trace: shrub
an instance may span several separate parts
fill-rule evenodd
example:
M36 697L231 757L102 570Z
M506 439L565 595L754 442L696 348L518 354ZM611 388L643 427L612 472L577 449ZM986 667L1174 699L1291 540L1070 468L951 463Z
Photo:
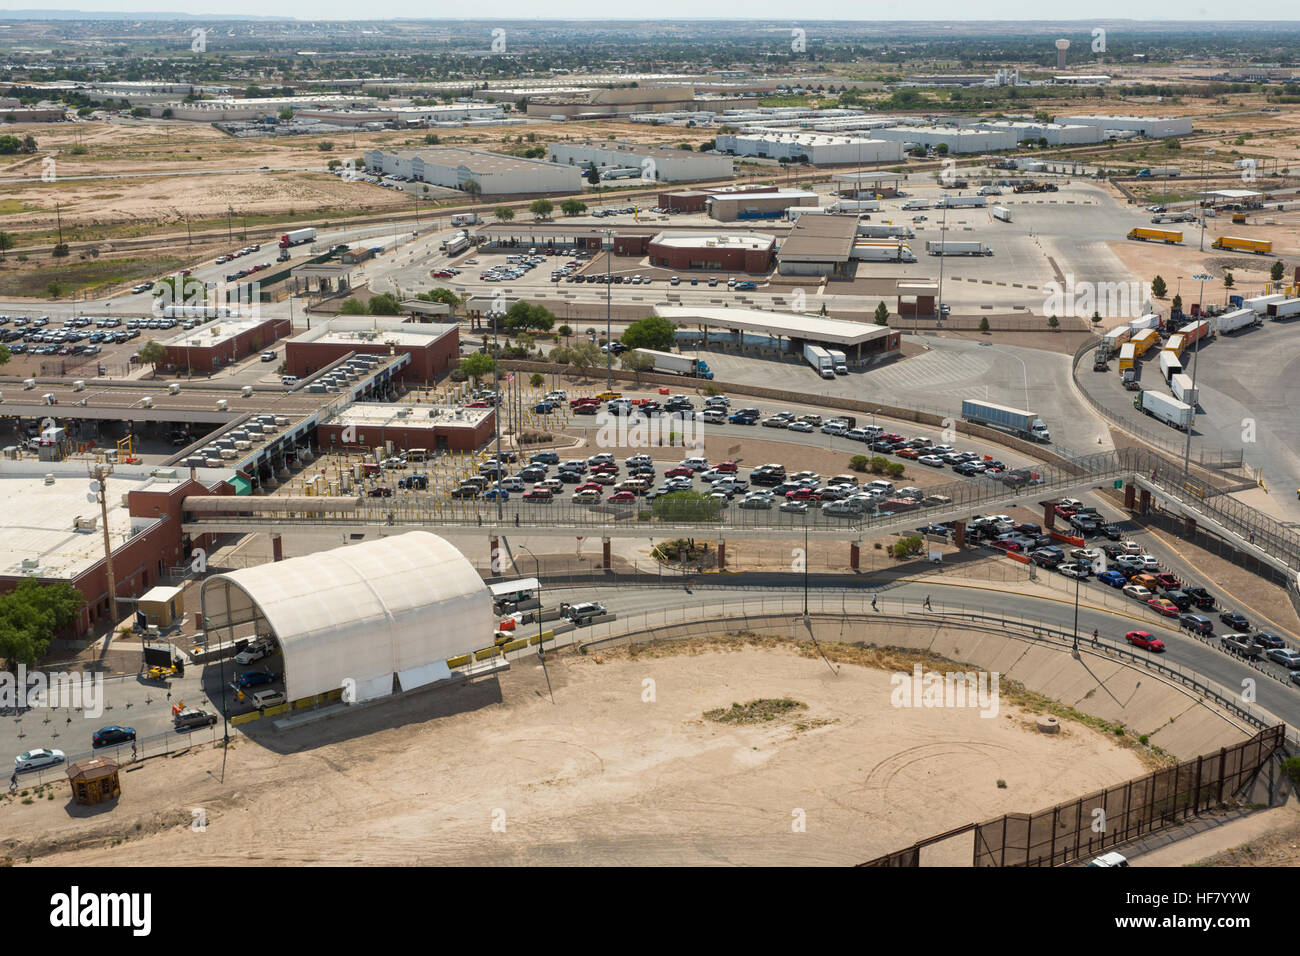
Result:
M856 455L851 457L849 464L851 470L859 472L866 472L869 467L869 459L863 455Z
M869 464L870 471L874 474L882 474L887 468L889 464L888 460L882 456L877 455L871 458Z
M887 474L892 478L900 478L904 475L905 467L902 463L888 463L886 469Z

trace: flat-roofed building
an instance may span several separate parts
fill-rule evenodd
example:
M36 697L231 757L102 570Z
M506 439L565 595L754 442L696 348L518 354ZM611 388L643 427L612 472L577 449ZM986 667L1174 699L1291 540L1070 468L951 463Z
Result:
M494 408L472 408L442 405L356 402L339 411L332 419L317 426L317 440L320 448L356 451L388 446L391 441L394 452L410 449L472 451L481 448L494 436Z
M685 213L697 213L706 211L707 193L700 191L682 191L663 192L658 195L659 207L670 212Z
M721 221L728 221L781 218L787 209L794 206L817 206L819 201L818 195L811 191L778 189L769 191L731 191L710 193L706 201L709 217Z
M578 167L482 151L452 147L430 147L425 149L404 151L376 149L365 152L366 167L369 171L392 175L404 175L420 182L463 190L467 182L474 181L481 195L524 195L538 193L580 192L583 188L582 171Z
M235 363L240 359L266 348L293 331L290 320L265 318L219 318L202 324L162 343L166 352L165 365L173 369L185 371L212 372Z
M871 135L876 138L888 140L903 144L913 144L926 147L946 146L949 153L963 154L1015 149L1018 143L1016 134L1008 130L975 129L966 127L940 126L910 127L890 127L873 130Z
M453 325L409 323L397 318L334 317L285 342L285 364L287 373L303 378L354 352L366 354L408 354L411 361L401 369L400 378L422 383L434 382L459 358L459 328Z
M611 140L580 142L553 142L548 145L550 162L585 167L593 166L597 169L634 167L641 169L641 180L668 182L728 178L732 176L732 159L728 156Z
M1100 127L1104 132L1117 131L1127 132L1151 138L1162 138L1192 134L1193 121L1191 117L1146 117L1127 115L1062 115L1054 117L1054 122L1063 125L1083 125Z
M815 165L834 165L838 164L896 162L902 160L902 146L895 142L888 142L874 136L857 136L815 132L742 131L732 134L719 134L716 139L716 149L737 155L790 160L803 159Z
M900 346L900 333L885 326L813 315L733 308L656 305L654 314L671 321L678 327L677 339L684 343L692 338L692 328L702 344L717 342L725 344L729 335L736 345L744 345L755 338L770 340L772 349L783 352L799 352L806 343L845 351L850 361L857 362L871 356L897 350ZM715 337L709 330L723 333L722 337Z
M750 234L713 234L663 232L650 238L646 251L651 265L676 270L742 271L752 273L767 273L771 269L776 241L773 236Z
M1100 127L1080 124L1045 123L1013 120L986 120L966 124L967 128L1008 131L1014 134L1020 142L1044 140L1051 146L1100 143L1103 139L1103 131Z

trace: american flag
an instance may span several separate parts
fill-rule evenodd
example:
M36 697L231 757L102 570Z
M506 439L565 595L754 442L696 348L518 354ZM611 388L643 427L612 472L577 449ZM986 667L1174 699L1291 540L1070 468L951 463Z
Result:
M507 377L506 382L509 383L513 382L514 378L513 372L510 372Z

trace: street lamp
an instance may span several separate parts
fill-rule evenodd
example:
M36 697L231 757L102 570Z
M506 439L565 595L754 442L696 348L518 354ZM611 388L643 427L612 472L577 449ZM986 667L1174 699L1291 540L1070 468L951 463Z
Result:
M1195 408L1193 405L1191 419L1189 419L1185 444L1184 467L1183 476L1187 478L1190 468L1190 448L1192 432L1192 419L1194 419ZM1198 303L1198 309L1204 322L1204 303L1203 294L1204 282L1212 278L1209 274L1202 273L1191 277L1199 282ZM1194 395L1199 345L1202 337L1198 337L1194 347L1192 370L1192 390Z
M517 544L514 546L528 554L534 560L535 568L535 578L538 583L538 607L536 611L536 616L538 627L538 658L542 665L548 685L548 693L551 697L551 701L554 705L553 693L545 661L541 613L541 603L540 596L542 589L540 579L540 562L536 555L526 546Z
M607 363L607 391L612 391L612 358L613 354L612 345L612 272L613 234L612 230L606 230L605 234L609 237L609 247L606 251L607 269L606 282L607 316L607 330L605 347Z

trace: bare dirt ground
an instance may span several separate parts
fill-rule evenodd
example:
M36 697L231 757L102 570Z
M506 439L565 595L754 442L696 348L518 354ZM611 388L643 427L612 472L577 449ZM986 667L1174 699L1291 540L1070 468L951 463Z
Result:
M911 709L891 707L889 672L845 662L834 676L822 660L756 639L701 646L559 655L549 658L553 705L540 667L522 662L502 676L263 739L241 739L230 751L223 784L220 750L201 750L126 772L117 805L92 814L69 804L66 784L53 786L54 799L0 802L0 852L15 862L64 865L423 864L842 865L862 861L950 827L1008 812L1039 808L1144 772L1141 756L1076 723L1049 737L1033 730L1033 716L1005 703L997 718L983 719L975 709ZM754 699L785 697L807 705L788 717L748 727L706 721L703 712ZM191 829L195 809L206 816L206 831ZM911 664L890 659L890 671Z

